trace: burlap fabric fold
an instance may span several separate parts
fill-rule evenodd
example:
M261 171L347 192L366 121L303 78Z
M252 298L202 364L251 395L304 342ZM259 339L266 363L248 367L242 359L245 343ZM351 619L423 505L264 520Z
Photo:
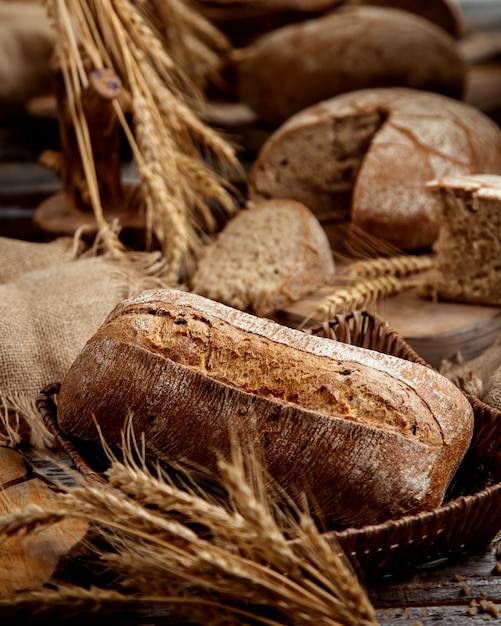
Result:
M79 257L74 260L58 263L42 269L23 273L13 280L0 285L0 413L4 419L4 426L9 425L8 434L0 436L0 443L15 444L18 421L27 422L31 431L31 444L35 446L51 446L51 438L42 426L34 404L39 391L49 383L60 381L86 342L102 323L110 311L122 300L138 294L146 289L165 286L161 278L148 271L148 262L143 263L139 270L137 264L100 257Z
M64 237L45 243L32 242L0 236L0 283L5 283L13 280L27 272L37 270L77 258L84 248L83 243L76 238Z

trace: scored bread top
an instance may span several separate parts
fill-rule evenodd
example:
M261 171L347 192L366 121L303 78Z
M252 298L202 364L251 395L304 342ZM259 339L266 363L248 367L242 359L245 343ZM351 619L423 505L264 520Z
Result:
M448 380L427 367L388 355L324 338L313 336L231 308L194 294L175 290L162 289L144 292L141 296L123 302L113 310L93 340L103 337L134 344L241 389L328 415L350 419L413 438L431 447L447 444L457 438L467 440L471 437L472 419L471 406L462 393Z
M431 245L437 237L438 225L433 215L425 185L427 181L453 174L501 173L501 129L484 113L465 103L439 94L406 88L363 89L340 95L307 108L290 118L271 135L261 149L249 175L248 184L249 195L253 200L283 196L300 200L321 220L339 212L339 191L352 192L349 215L353 225L402 249L417 249Z

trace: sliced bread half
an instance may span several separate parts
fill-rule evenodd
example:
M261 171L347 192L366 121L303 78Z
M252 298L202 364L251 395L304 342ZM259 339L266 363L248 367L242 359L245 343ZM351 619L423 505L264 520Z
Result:
M326 234L316 217L301 202L285 199L273 199L249 204L227 224L212 244L205 250L192 277L190 286L193 292L242 310L252 312L260 316L267 316L308 295L331 278L335 270L333 258Z

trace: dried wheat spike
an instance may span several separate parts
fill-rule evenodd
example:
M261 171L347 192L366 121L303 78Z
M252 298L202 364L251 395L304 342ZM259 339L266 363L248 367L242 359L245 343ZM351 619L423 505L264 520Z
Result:
M398 255L390 257L383 257L355 262L348 268L347 275L351 277L367 278L385 275L391 275L399 277L404 277L414 273L429 270L433 265L433 261L431 257L426 255L415 256L407 255Z
M316 310L316 314L325 319L330 318L338 314L344 314L360 308L366 308L371 304L382 298L388 297L400 293L405 289L410 287L412 283L403 281L398 277L390 275L373 277L358 280L352 284L342 288L333 288L332 292L320 301Z

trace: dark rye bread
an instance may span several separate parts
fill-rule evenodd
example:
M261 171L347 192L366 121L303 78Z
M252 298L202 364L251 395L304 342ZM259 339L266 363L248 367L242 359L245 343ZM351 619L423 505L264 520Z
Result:
M297 200L306 205L324 225L349 219L351 226L404 250L414 250L431 246L437 237L439 228L425 186L428 181L452 174L501 173L501 129L481 111L467 104L439 94L406 88L382 88L359 90L331 98L297 113L274 132L262 147L251 169L248 180L248 193L251 200L285 197Z
M501 306L501 176L487 175L471 175L469 176L450 176L429 182L427 188L430 192L430 202L440 226L440 233L434 247L436 253L433 271L427 275L421 286L421 294L445 300L494 305Z
M171 290L153 290L119 304L88 343L63 380L58 400L58 416L61 429L75 440L99 441L94 417L109 445L120 445L123 426L131 414L136 437L143 433L147 452L172 463L215 470L217 458L230 456L232 431L237 433L257 452L270 476L294 497L304 492L315 511L344 525L365 525L438 506L469 444L473 425L471 404L452 383L429 368L402 359L307 334L243 312L190 293Z
M227 36L234 46L244 46L265 33L288 24L315 17L344 2L346 0L191 0L190 3L193 7Z
M469 29L469 25L460 5L457 0L348 0L349 4L375 6L399 9L409 11L429 20L442 28L455 37L459 38L465 34Z
M248 105L265 121L277 126L299 111L315 103L356 89L398 86L427 90L460 99L464 91L466 67L456 40L445 31L428 20L410 12L387 8L362 6L358 7L341 7L321 17L281 28L261 37L245 48L234 50L226 71L235 77L238 97Z
M268 316L307 296L332 279L335 271L335 266L327 235L315 216L302 204L292 200L278 199L249 204L229 221L211 244L206 247L190 280L191 291L242 310L246 310L261 316Z

